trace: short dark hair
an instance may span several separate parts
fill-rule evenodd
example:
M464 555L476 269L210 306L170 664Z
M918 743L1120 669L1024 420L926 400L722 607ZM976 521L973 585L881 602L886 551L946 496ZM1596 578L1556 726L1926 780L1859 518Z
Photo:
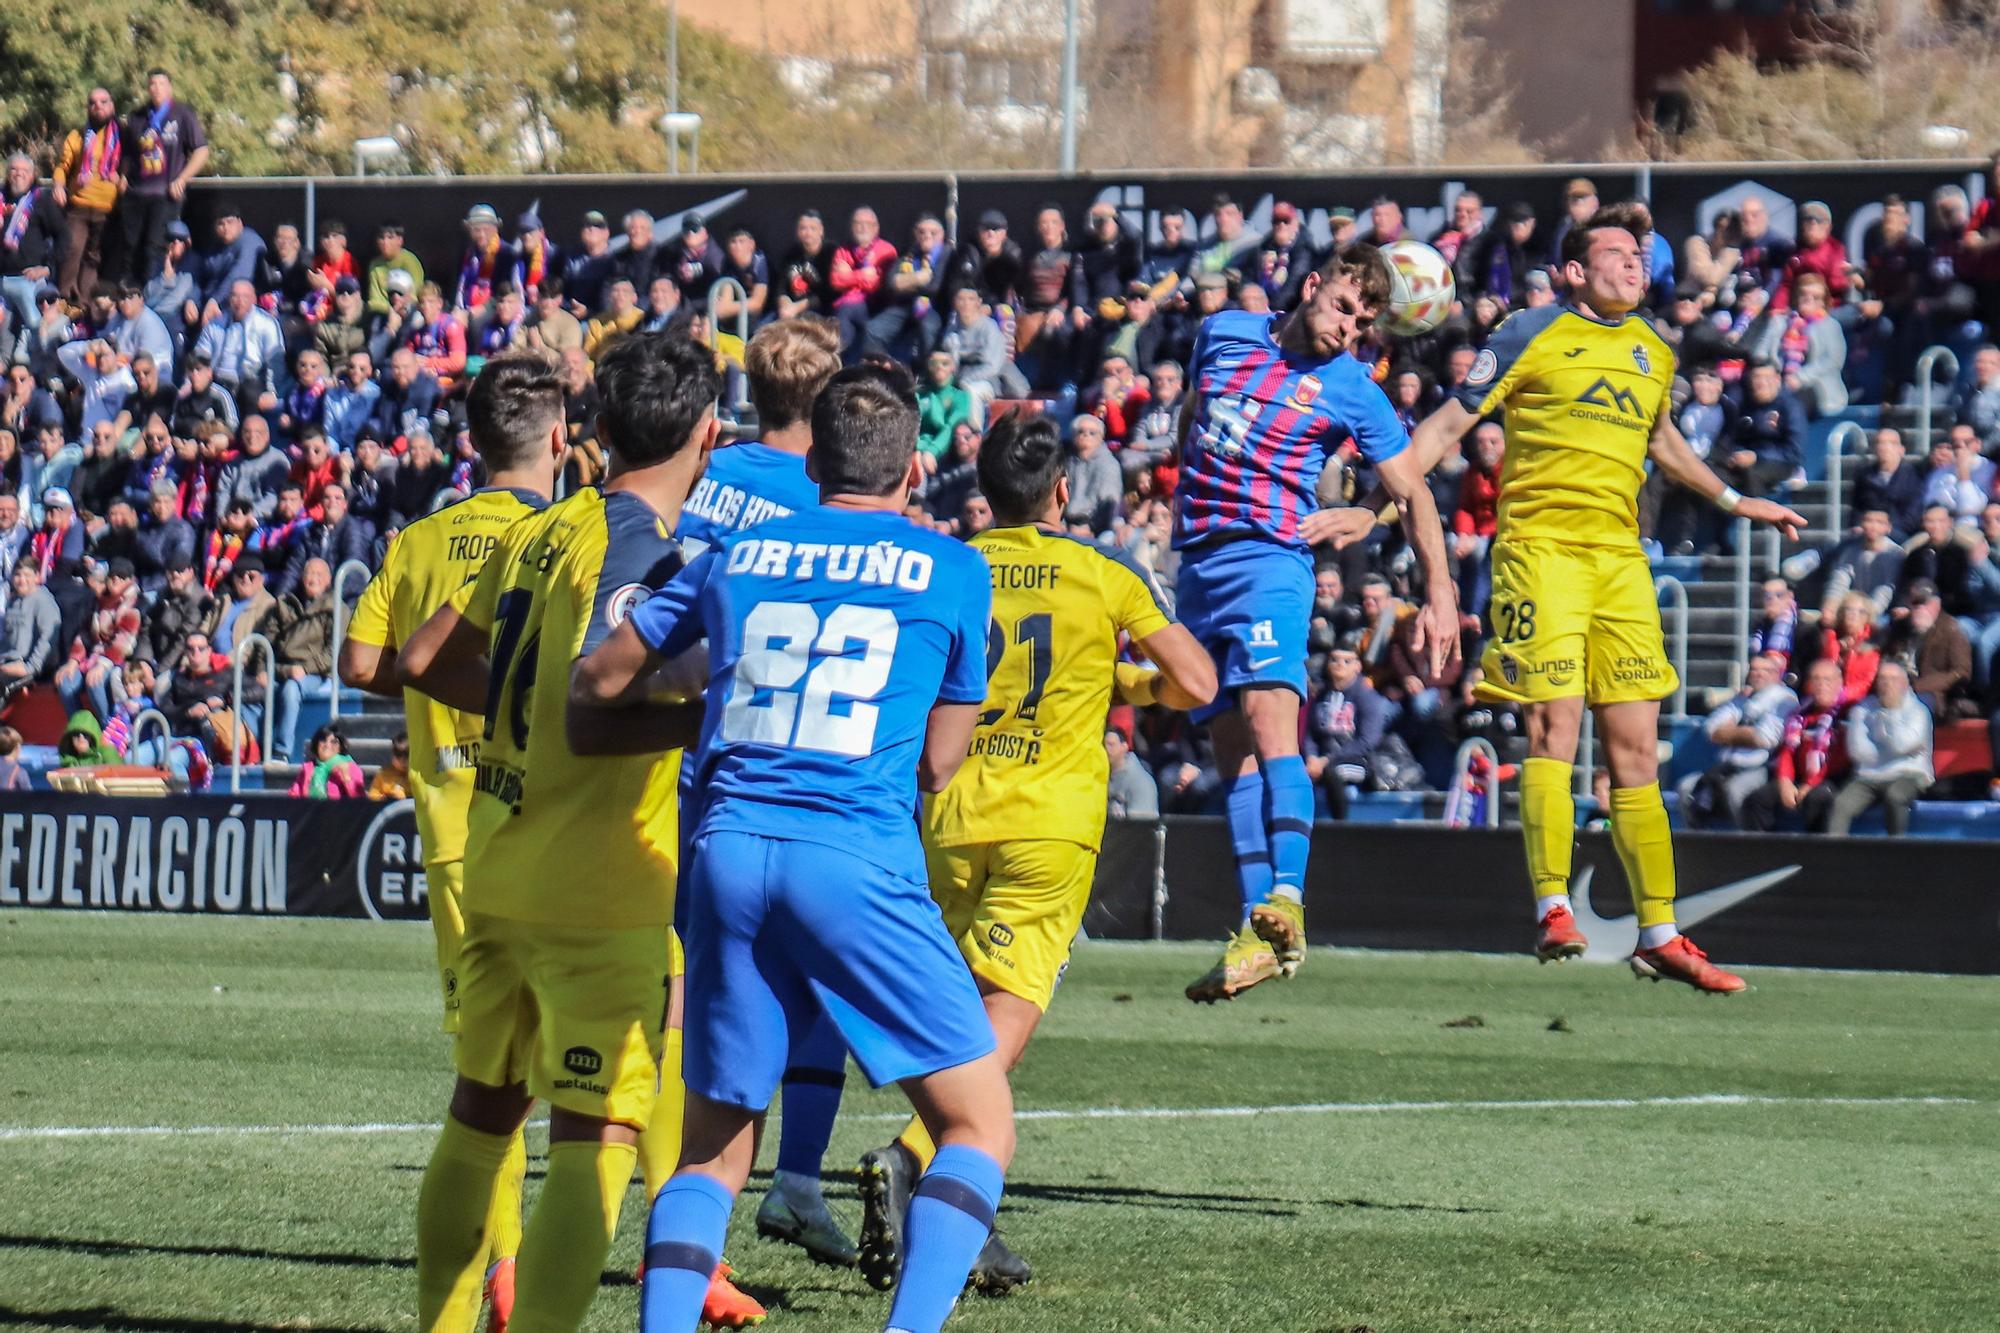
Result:
M598 359L595 376L603 404L599 432L622 463L643 467L663 462L683 452L700 422L712 411L723 386L712 351L685 339L658 333L637 333L620 338Z
M488 361L473 382L465 409L474 447L491 471L504 471L529 464L538 450L547 451L551 426L562 420L565 397L561 379L554 365L533 352L513 352Z
M1040 517L1064 471L1066 456L1057 422L1045 415L1030 417L1015 411L994 422L982 443L977 462L978 486L987 498L997 523L1008 525L1032 523Z
M168 71L161 67L155 66L148 70L145 77L149 80L155 77L167 78L171 82L171 76Z
M1652 229L1650 212L1641 205L1627 202L1602 207L1580 226L1573 226L1563 236L1559 263L1565 266L1572 262L1587 263L1592 236L1601 229L1625 229L1642 241Z
M1320 270L1321 282L1330 282L1344 276L1353 278L1358 285L1361 299L1378 312L1386 308L1392 293L1392 280L1388 262L1378 247L1364 243L1356 243L1337 253Z
M906 478L918 438L918 411L909 374L873 366L856 366L836 374L816 400L811 415L813 443L809 459L823 494L888 495Z

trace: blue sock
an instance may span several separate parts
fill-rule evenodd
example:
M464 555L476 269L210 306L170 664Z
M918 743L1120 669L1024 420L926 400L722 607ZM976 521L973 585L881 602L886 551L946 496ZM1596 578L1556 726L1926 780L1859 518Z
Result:
M735 1197L721 1183L706 1175L682 1170L668 1181L653 1203L648 1222L641 1297L641 1333L693 1333L699 1322L703 1305L725 1238Z
M912 1195L905 1226L906 1253L887 1327L906 1333L937 1333L950 1313L991 1230L1004 1183L1004 1173L997 1161L979 1150L961 1145L942 1146Z
M823 1015L794 1047L782 1084L782 1115L776 1169L818 1179L842 1098L847 1047L833 1023Z
M1247 922L1251 909L1268 897L1273 883L1272 862L1265 821L1265 779L1260 771L1253 769L1250 773L1225 782L1227 818L1243 902L1243 920Z
M1263 771L1267 801L1264 817L1273 868L1272 893L1302 901L1304 878L1309 855L1313 808L1313 789L1303 759L1295 754L1264 760Z

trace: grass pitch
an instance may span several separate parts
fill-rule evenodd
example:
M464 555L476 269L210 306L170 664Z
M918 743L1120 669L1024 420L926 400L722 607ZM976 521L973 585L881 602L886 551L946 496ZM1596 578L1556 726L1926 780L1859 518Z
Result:
M2000 1167L2000 980L1753 970L1751 993L1725 1000L1633 981L1620 969L1486 957L1315 952L1298 978L1213 1009L1190 1007L1178 991L1212 957L1209 947L1085 947L1016 1081L1025 1118L1002 1224L1037 1270L1033 1285L1007 1300L967 1299L952 1325L969 1333L1057 1330L1835 1330L1992 1329ZM414 1196L449 1085L427 933L421 926L12 914L0 928L0 1328L212 1331L412 1329ZM751 1234L756 1184L740 1204L730 1256L778 1330L880 1329L888 1299ZM854 1078L829 1161L833 1206L851 1222L859 1209L844 1168L893 1132L901 1101ZM590 1329L631 1330L642 1203L636 1183ZM1121 1107L1161 1113L1113 1118L1060 1113ZM379 1128L336 1134L268 1128L329 1124ZM106 1125L145 1131L58 1136L49 1130ZM1734 1093L1730 1103L1645 1102Z

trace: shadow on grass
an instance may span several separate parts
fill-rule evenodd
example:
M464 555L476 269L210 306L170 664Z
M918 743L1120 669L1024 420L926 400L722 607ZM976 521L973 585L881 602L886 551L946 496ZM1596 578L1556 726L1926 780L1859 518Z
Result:
M322 1325L291 1322L279 1324L259 1323L202 1318L182 1318L136 1314L105 1306L57 1310L22 1310L0 1304L0 1328L27 1328L61 1330L113 1330L117 1333L390 1333L376 1326Z
M1282 1218L1297 1217L1321 1208L1346 1208L1458 1214L1495 1213L1497 1209L1422 1203L1387 1202L1358 1198L1315 1200L1269 1200L1231 1197L1215 1194L1191 1194L1125 1186L1088 1184L1059 1185L1009 1180L1006 1190L1006 1199L1059 1203L1076 1203L1149 1208L1196 1212L1218 1212Z
M214 1257L321 1266L413 1270L416 1262L411 1256L387 1256L332 1252L291 1252L258 1247L192 1244L179 1245L52 1236L29 1236L0 1234L0 1253L9 1250L39 1251L104 1257L130 1255L203 1258ZM105 1326L120 1328L215 1328L225 1333L237 1329L264 1329L265 1325L237 1324L212 1324L170 1321L158 1324L114 1324ZM637 1285L635 1272L605 1270L600 1285L613 1287ZM24 1315L17 1318L5 1307L0 1305L0 1327L33 1326L37 1321ZM61 1328L90 1328L98 1325L87 1322L52 1325ZM269 1327L290 1329L299 1326L275 1325ZM76 1312L78 1318L89 1312Z

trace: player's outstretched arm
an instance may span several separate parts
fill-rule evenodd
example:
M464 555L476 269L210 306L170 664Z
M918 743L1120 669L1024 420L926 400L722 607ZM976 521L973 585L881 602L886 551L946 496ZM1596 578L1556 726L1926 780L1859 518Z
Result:
M1300 536L1312 546L1330 542L1339 550L1367 536L1394 498L1381 480L1355 507L1319 510L1301 522ZM1408 453L1415 456L1420 475L1428 475L1446 456L1452 447L1480 418L1456 399L1449 399L1420 423L1412 434Z
M1405 532L1424 570L1427 602L1417 613L1415 650L1425 652L1434 677L1459 650L1459 624L1456 585L1452 577L1442 524L1435 500L1425 479L1428 468L1413 446L1377 464L1378 477L1400 509Z
M950 782L965 758L982 708L980 704L941 703L935 705L929 713L923 750L918 767L919 790L929 793L941 792Z
M1690 490L1728 513L1779 528L1789 538L1796 540L1807 525L1807 520L1794 510L1767 499L1742 496L1720 478L1689 446L1666 411L1661 411L1649 443L1649 456L1670 480Z
M488 648L488 632L463 616L457 608L448 605L440 609L416 631L395 656L395 674L400 685L414 689L460 711L477 715L485 713L490 669L486 656Z
M1174 710L1184 711L1204 706L1214 699L1218 686L1214 663L1210 655L1184 626L1175 622L1139 640L1137 645L1159 669L1152 700Z
M704 716L703 702L668 704L632 703L605 705L588 701L589 688L578 686L588 658L579 658L573 666L570 693L565 706L565 739L572 753L581 756L652 754L693 747L699 740Z
M350 636L343 641L338 667L339 678L344 685L383 697L398 697L402 688L397 673L398 653L393 647L363 642Z
M626 619L594 650L577 660L573 668L570 690L570 704L598 708L620 708L643 702L646 696L646 682L661 667L663 659L652 651L642 639L631 619Z

